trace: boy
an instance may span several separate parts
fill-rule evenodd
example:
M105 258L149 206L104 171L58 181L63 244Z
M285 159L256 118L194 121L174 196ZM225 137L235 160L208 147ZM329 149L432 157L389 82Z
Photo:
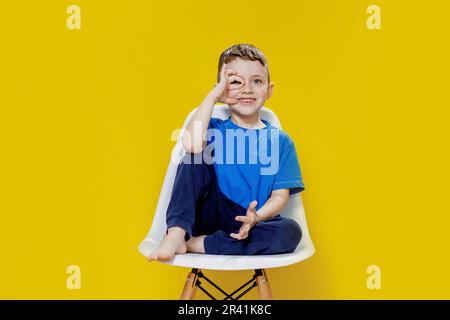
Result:
M302 233L299 225L294 220L278 215L287 203L290 194L303 191L304 187L300 169L293 142L286 133L260 118L259 110L270 97L274 86L270 81L267 59L260 50L249 44L237 44L224 51L219 59L218 82L208 94L193 116L186 128L183 138L183 148L187 152L178 167L171 198L167 211L167 228L166 235L159 247L148 256L148 260L171 260L175 254L187 252L213 254L248 255L289 253L294 251L301 239ZM230 109L230 117L226 120L211 118L215 102L227 103ZM206 151L210 151L214 164L207 163ZM269 168L266 164L269 152L272 160ZM251 157L259 154L258 160ZM240 136L244 136L244 140L236 139Z

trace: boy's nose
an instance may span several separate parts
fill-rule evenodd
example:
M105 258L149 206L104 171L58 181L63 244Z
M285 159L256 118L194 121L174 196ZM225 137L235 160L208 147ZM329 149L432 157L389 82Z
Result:
M246 81L244 84L243 88L240 90L243 92L253 92L252 88L249 82L250 81Z

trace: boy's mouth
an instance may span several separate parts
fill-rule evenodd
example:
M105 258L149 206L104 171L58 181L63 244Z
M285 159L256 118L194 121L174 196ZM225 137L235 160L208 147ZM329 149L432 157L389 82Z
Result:
M241 104L248 105L252 104L257 100L253 98L240 98L238 99L237 99Z

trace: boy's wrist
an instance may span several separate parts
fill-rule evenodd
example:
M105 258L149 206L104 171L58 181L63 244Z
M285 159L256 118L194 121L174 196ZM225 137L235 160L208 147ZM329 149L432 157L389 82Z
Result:
M211 93L208 93L205 99L205 100L209 100L208 101L215 104L217 101L219 97L218 97L214 94L210 92Z

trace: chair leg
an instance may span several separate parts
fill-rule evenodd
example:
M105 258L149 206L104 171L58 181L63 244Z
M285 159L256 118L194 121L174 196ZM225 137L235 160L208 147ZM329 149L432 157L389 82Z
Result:
M196 282L198 279L198 275L196 274L200 271L197 269L192 269L188 274L183 290L180 300L194 300L197 286L196 288Z
M259 292L260 298L260 300L271 300L273 299L272 294L267 276L267 272L263 269L258 269L256 270L255 271L257 276L256 280Z

